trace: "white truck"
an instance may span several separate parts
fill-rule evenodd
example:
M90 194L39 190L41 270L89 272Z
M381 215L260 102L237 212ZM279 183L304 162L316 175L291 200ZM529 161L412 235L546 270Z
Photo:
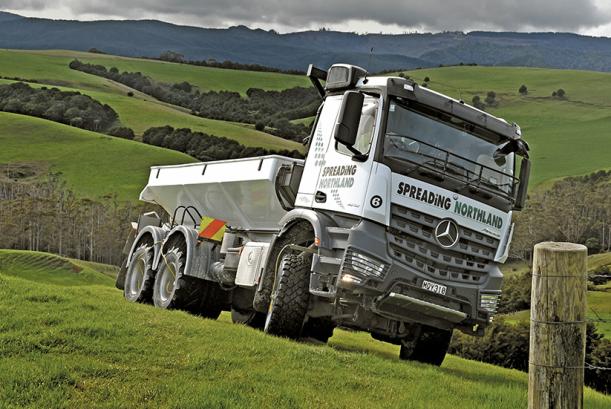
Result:
M172 218L166 223L155 213L142 214L126 246L126 260L116 283L130 302L153 302L156 307L184 309L214 319L224 310L230 310L233 321L259 328L270 334L296 339L306 337L326 342L336 326L367 331L376 339L400 345L400 358L440 365L445 357L454 329L480 336L495 314L503 277L498 265L506 261L513 230L512 211L523 208L529 174L528 145L522 140L520 127L400 77L371 77L360 67L336 63L327 72L310 66L307 74L323 99L307 144L307 160L270 156L172 166L152 167L148 183L139 199L160 205Z

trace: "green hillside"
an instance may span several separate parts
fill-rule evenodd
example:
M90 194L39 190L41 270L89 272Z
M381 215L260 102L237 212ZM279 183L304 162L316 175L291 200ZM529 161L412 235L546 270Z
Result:
M488 91L496 91L499 108L487 108L491 113L519 123L532 149L533 166L531 186L544 186L551 181L565 176L585 174L611 166L608 155L611 150L611 104L608 97L611 93L611 74L594 72L525 68L477 67L448 67L413 71L405 73L421 83L428 75L431 88L470 102L473 95L480 95L483 100ZM300 144L257 131L252 126L194 117L182 109L160 102L137 91L132 98L127 96L127 87L102 78L69 69L67 65L72 58L77 57L85 61L141 72L161 81L178 82L186 80L206 89L243 91L252 86L270 89L278 89L307 84L307 78L300 76L218 69L71 51L26 51L0 50L0 76L35 79L46 85L55 85L80 90L113 107L124 125L133 128L138 135L151 126L171 125L176 128L185 127L219 136L226 136L248 146L258 146L269 149L304 149ZM562 87L566 92L567 100L552 99L551 92ZM522 97L517 90L522 83L528 87L528 95ZM309 122L310 117L292 122Z
M181 153L136 142L108 136L32 117L0 112L0 164L21 163L34 164L45 176L47 168L53 172L61 172L62 177L71 189L84 196L94 198L115 192L120 200L135 200L148 179L150 165L165 165L195 162L193 158Z
M115 66L121 71L140 72L158 81L170 83L186 81L197 86L201 89L217 91L226 90L244 94L248 88L258 88L266 90L280 90L300 86L310 86L309 80L304 76L275 73L222 69L124 57L67 50L43 50L39 51L23 50L0 50L0 75L9 76L18 76L22 78L45 80L51 82L58 81L60 86L64 81L72 81L66 78L66 73L72 71L67 67L70 61L77 58L85 62L103 65L108 68ZM82 88L90 86L91 81L87 79L89 75L82 73L69 75L77 81L81 81Z
M449 356L441 368L398 361L396 347L374 341L366 334L338 330L329 347L303 344L268 336L258 331L221 321L209 321L182 312L159 310L147 305L126 303L107 277L100 274L96 282L89 277L95 272L83 270L67 260L41 253L0 251L0 331L0 400L6 408L52 408L75 407L102 408L170 407L181 408L219 407L228 408L337 408L360 407L409 408L514 408L526 406L527 374ZM585 407L593 409L610 407L611 397L585 389Z
M121 122L134 130L136 134L141 134L147 129L154 126L170 125L176 128L188 128L217 136L222 136L233 139L246 146L260 147L277 150L303 150L303 146L296 142L287 140L262 132L256 131L253 126L203 118L191 115L184 109L161 102L152 97L135 91L125 86L103 78L70 69L67 65L75 56L93 61L87 57L96 57L96 62L110 66L123 61L130 65L120 69L139 70L150 76L149 69L155 74L155 68L164 67L161 71L167 76L173 73L173 78L161 78L161 80L171 82L181 82L187 78L195 84L197 77L203 88L209 80L211 85L243 92L247 89L246 83L255 84L257 80L257 74L265 74L270 87L284 88L294 86L295 80L303 81L301 77L282 74L266 73L217 69L126 58L68 51L28 51L0 50L0 77L33 80L40 82L32 86L46 86L53 85L65 90L77 90L111 106L118 114ZM243 78L236 83L234 79L237 73L244 73ZM126 96L128 91L135 92L133 97ZM12 81L0 79L0 84ZM214 79L220 76L224 77L223 81Z
M489 112L521 126L524 138L530 143L533 163L531 183L535 185L542 182L567 176L585 174L601 169L611 169L609 154L611 147L611 73L514 67L445 67L406 72L411 78L423 83L425 76L430 78L429 86L433 89L461 99L470 104L473 95L479 95L483 102L488 91L494 91L500 103L498 108L486 108ZM567 100L552 99L550 94L561 87L566 91ZM528 95L522 96L517 92L522 83L528 87Z

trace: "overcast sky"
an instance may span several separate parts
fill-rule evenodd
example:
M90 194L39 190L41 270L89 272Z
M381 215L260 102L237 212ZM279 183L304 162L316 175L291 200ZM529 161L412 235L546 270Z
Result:
M284 32L325 27L342 31L398 33L417 31L422 32L452 30L468 31L475 30L551 31L574 32L598 36L611 36L611 0L379 0L358 2L345 0L107 0L0 0L0 9L28 16L61 19L95 20L100 19L157 19L179 24L209 27L224 27L241 24L254 28L273 29Z

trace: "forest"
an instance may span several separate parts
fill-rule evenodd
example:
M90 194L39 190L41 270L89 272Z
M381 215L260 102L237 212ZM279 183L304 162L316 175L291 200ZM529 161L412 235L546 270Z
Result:
M303 155L297 150L290 151L286 150L274 151L270 151L266 149L257 147L246 147L233 140L227 138L210 135L200 132L195 132L187 128L175 129L170 126L148 128L145 132L142 138L143 142L148 144L179 151L194 157L202 161L233 159L266 155L275 154L297 158L303 158Z
M109 106L101 103L86 95L73 91L61 91L56 88L34 88L24 82L0 85L0 111L10 112L38 117L93 131L100 132L110 131L118 120L118 114Z

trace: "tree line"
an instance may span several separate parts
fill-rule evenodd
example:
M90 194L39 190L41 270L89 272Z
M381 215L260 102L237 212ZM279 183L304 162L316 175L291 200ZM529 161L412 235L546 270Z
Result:
M515 215L516 228L511 247L511 257L517 259L530 260L534 244L543 241L566 241L585 245L591 253L611 251L611 176L611 171L599 171L586 176L570 177L561 180L553 184L551 188L529 195L525 209Z
M50 174L45 181L34 183L12 181L0 183L0 248L18 249L50 252L69 257L115 265L119 264L122 260L121 252L129 229L129 222L137 220L139 214L151 209L151 205L142 204L122 203L110 196L95 200L77 197L56 175Z
M189 109L192 114L212 119L244 123L255 124L257 129L287 139L300 141L309 134L309 128L302 124L292 124L291 120L315 115L321 100L313 88L297 87L281 91L267 91L255 88L248 89L246 98L236 92L224 91L217 92L213 91L203 92L194 85L187 82L170 84L158 82L139 72L120 72L115 66L108 69L104 66L85 63L78 60L74 60L68 65L73 69L110 79L123 84L168 103Z
M148 128L145 132L142 138L143 142L148 144L178 151L185 153L202 161L233 159L248 157L261 156L271 154L277 154L297 158L301 158L304 156L297 150L290 151L286 150L274 151L258 147L247 147L233 140L227 138L210 135L200 132L195 132L187 128L175 129L170 126Z
M100 132L110 131L118 121L118 115L109 105L101 103L88 96L75 91L61 91L56 88L33 88L29 85L22 82L0 85L0 111L10 112L38 117L66 124L88 130Z
M187 60L183 54L169 50L168 51L162 52L158 58L140 57L144 59L155 59L164 61L191 65L218 68L237 70L278 73L296 75L305 75L305 72L300 70L284 70L277 68L255 64L240 63L227 60L221 61L211 58L203 60Z

